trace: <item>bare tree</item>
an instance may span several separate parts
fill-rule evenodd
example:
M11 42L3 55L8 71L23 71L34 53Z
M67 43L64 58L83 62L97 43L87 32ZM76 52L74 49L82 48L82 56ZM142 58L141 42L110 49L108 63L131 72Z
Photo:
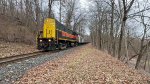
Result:
M52 12L52 4L54 0L49 0L49 5L48 3L49 10L48 17L53 17L51 16Z
M34 0L36 8L35 7L36 18L35 16L36 26L38 30L40 26L40 13L39 0Z
M141 60L142 57L144 53L143 48L144 50L144 44L145 38L147 31L147 27L144 21L144 18L142 13L141 19L144 27L144 33L141 40L141 45L140 49L137 60L135 68L137 69Z
M65 23L67 27L71 27L71 23L73 18L73 16L75 9L76 4L76 0L70 0L67 2L66 11L67 9L66 14L66 19Z
M114 7L115 5L114 0L111 0L111 23L110 36L110 43L109 47L111 47L111 49L109 49L109 53L111 53L112 48L113 50L113 56L115 56L115 49L114 36L114 32L113 34L114 30Z
M128 13L130 10L134 2L134 0L130 0L132 1L128 4L125 4L128 2L126 0L122 0L123 6L123 10L124 8L123 14L121 26L121 29L119 41L118 55L118 59L122 58L121 57L122 43L125 31L125 26L127 18ZM126 55L128 55L127 52L126 50ZM126 39L126 38L125 37L125 39ZM127 46L127 45L126 44L126 46Z

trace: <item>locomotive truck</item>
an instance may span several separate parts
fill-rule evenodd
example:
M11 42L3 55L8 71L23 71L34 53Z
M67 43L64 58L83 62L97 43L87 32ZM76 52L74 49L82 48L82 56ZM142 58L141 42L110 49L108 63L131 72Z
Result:
M48 19L45 19L43 27L43 30L38 32L37 37L37 49L42 50L51 50L60 49L64 49L68 47L70 47L77 46L79 42L79 38L78 37L79 35L74 31L73 31L62 24L55 19L50 18L46 18Z

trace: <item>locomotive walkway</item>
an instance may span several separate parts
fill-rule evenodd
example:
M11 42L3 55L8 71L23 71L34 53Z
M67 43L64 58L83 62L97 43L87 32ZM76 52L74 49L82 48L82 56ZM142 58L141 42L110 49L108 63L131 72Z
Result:
M27 71L27 72L22 78L15 82L14 83L18 84L27 83L32 84L36 83L41 84L66 84L70 83L77 84L89 84L93 83L104 84L148 84L150 83L150 77L147 76L134 69L128 67L128 66L114 58L109 55L94 48L89 44L81 47L77 47L74 51L67 54L61 58L57 59L59 60L51 61L47 62L31 69Z

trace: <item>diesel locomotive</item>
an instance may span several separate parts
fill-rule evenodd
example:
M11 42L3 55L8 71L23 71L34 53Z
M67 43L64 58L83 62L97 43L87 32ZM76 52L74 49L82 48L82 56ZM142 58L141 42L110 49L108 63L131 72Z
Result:
M46 19L45 19L43 27L43 30L38 32L37 37L37 49L42 50L51 50L60 49L64 49L68 47L70 47L77 46L79 41L78 34L65 26L56 20L57 19L48 18Z

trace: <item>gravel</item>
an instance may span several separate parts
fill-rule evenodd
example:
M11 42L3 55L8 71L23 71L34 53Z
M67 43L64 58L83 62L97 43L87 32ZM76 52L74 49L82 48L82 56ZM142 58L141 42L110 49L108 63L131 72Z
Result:
M51 61L60 57L66 56L64 55L70 52L74 50L72 49L74 48L62 51L48 55L49 54L45 55L41 55L35 58L33 58L27 59L22 61L9 64L5 66L1 66L0 69L0 84L10 84L15 81L22 77L25 73L26 71L32 68L44 63L48 61Z

